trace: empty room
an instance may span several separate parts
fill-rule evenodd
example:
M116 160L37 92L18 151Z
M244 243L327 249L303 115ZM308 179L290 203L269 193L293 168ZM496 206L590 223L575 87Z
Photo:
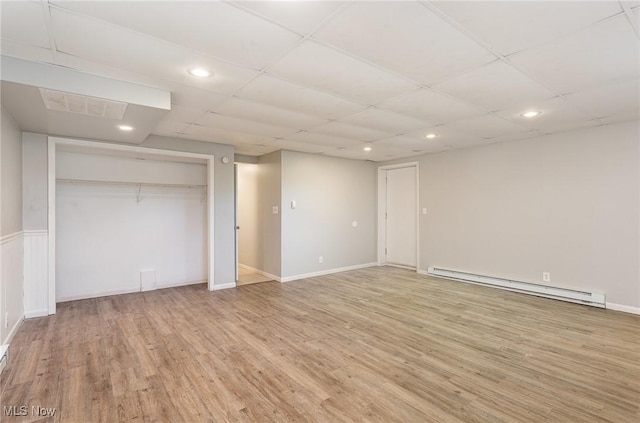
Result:
M380 422L623 423L640 421L640 1L116 1L0 0L0 202L0 422L15 422Z

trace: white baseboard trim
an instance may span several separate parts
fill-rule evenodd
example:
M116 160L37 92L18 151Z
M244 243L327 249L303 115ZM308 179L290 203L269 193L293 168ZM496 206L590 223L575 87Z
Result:
M230 283L215 285L214 283L213 289L214 291L228 289L237 287L235 282L232 283Z
M277 276L271 274L264 271L247 265L241 264L237 265L246 270L248 270L262 275L273 280L278 282L282 282L281 278Z
M3 344L5 345L0 345L0 374L8 364L9 356L9 345L7 344Z
M280 282L284 283L298 280L321 276L343 272L352 270L356 270L371 267L378 266L378 262L372 262L368 263L337 268L304 274L297 275L280 278Z
M418 274L427 276L431 276L433 275L429 275L428 271L427 270L419 269L417 271Z
M120 290L106 291L90 294L75 295L61 298L56 298L56 303L60 303L85 299L89 299L108 296L127 294L133 293L140 292L140 287L137 288Z
M205 278L205 280L190 281L186 282L170 284L156 285L156 289L161 289L185 286L208 283L206 282L208 282ZM150 291L146 291L144 292L148 292Z
M48 310L48 309L44 308L46 309L42 309L25 311L25 319L36 318L41 317L45 317L49 315Z
M17 320L17 321L12 328L4 342L5 345L9 345L16 334L18 330L22 324L24 320L24 315Z
M640 315L640 307L635 307L618 304L614 303L606 302L606 309L610 309L611 310L624 312L633 314Z

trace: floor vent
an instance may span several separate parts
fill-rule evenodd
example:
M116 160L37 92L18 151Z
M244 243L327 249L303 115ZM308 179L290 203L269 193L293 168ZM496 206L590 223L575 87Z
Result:
M548 286L476 274L454 270L429 266L427 274L430 275L465 282L485 285L527 294L603 308L605 308L605 294L601 292L578 290L552 286Z

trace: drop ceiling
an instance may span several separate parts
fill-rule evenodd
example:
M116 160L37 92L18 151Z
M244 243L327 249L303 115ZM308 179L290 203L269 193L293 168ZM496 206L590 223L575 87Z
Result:
M552 133L638 119L640 98L640 3L612 1L514 2L332 1L142 2L4 1L0 3L2 19L2 54L171 92L171 109L148 129L152 134L234 145L238 154L259 155L282 149L377 161L528 138ZM23 97L2 93L2 103L10 113L26 113L40 96ZM197 80L186 72L196 65L212 70L213 76ZM528 120L520 115L527 110L540 110L540 117ZM103 133L99 138L118 142ZM427 133L438 135L426 140Z

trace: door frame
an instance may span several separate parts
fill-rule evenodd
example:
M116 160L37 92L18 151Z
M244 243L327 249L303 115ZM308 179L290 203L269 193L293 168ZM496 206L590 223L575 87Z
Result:
M56 156L57 146L73 146L79 151L107 150L113 153L119 153L126 156L131 154L148 155L200 160L207 165L207 237L208 289L212 291L220 288L215 285L214 270L214 216L214 167L215 159L213 155L143 147L136 145L127 145L49 136L48 141L48 268L48 314L56 314L56 229Z
M416 208L415 212L416 218L416 272L420 271L420 232L419 211L420 207L419 198L419 162L416 161L378 167L378 194L377 215L378 225L377 262L378 266L382 266L387 265L385 249L386 247L386 221L385 217L386 209L386 175L387 171L392 170L413 167L415 168L416 186L415 194L416 204Z

